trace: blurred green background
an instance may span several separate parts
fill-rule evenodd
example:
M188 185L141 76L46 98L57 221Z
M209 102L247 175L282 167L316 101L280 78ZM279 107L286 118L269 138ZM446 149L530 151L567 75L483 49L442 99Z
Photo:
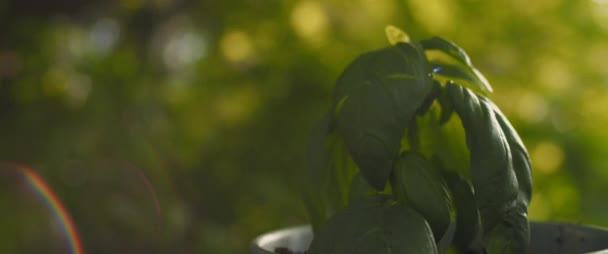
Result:
M31 166L44 177L70 211L88 253L246 253L250 239L266 231L307 222L295 183L303 172L302 154L310 128L328 107L333 84L343 68L360 53L388 45L383 30L388 23L402 28L417 40L437 34L454 41L468 51L475 65L483 72L496 89L492 97L516 126L530 151L533 161L535 190L529 217L536 220L556 220L608 226L608 129L608 0L539 0L535 1L429 0L315 0L281 1L257 0L219 1L151 0L69 1L20 0L0 2L0 163L16 162ZM66 241L60 225L15 167L3 166L0 170L0 253L67 253Z

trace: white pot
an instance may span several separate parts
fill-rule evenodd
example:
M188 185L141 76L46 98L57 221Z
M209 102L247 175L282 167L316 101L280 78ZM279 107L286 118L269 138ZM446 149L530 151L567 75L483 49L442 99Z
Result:
M533 254L539 253L556 254L579 254L583 253L592 254L608 254L608 230L603 228L573 224L540 222L531 222L531 243L527 252ZM261 235L252 242L251 247L251 254L273 254L274 249L278 247L284 247L297 252L302 252L307 250L312 240L312 234L311 227L307 225L292 227L274 231Z

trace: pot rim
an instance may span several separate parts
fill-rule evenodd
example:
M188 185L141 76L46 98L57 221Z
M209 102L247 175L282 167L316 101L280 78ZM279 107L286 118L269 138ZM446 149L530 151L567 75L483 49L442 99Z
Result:
M546 232L551 232L555 234L544 235L542 236L548 238L553 237L556 239L562 238L562 234L567 234L571 238L571 234L576 235L578 231L580 234L587 233L608 236L608 228L601 227L601 226L567 222L545 221L530 221L531 229L533 225L538 230L549 230ZM296 234L309 234L312 230L311 225L307 224L302 224L270 231L256 237L250 244L250 251L253 253L272 253L261 247L279 239L285 239L287 235ZM608 249L598 250L591 252L587 252L587 254L608 254ZM585 238L581 235L579 241L585 242Z

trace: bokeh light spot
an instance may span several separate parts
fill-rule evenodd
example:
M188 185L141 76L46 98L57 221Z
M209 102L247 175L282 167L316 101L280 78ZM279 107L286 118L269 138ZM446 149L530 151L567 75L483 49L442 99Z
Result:
M102 18L95 22L91 28L89 32L89 41L91 49L94 53L104 54L108 53L114 46L117 42L119 38L120 34L120 27L119 23L115 20L110 18Z
M608 29L608 1L606 0L593 0L589 2L591 3L591 4L590 8L592 12L594 21L601 27L604 29Z
M88 49L88 44L87 31L79 26L67 25L64 27L60 27L56 32L56 45L58 48L57 61L66 63L70 63L82 58L87 53Z
M224 35L220 41L220 45L222 53L227 60L234 63L242 62L252 57L254 52L254 47L252 44L251 40L247 34L241 31L233 31Z
M551 12L560 5L562 1L556 0L539 0L535 1L519 0L514 0L516 1L511 1L512 7L518 11L519 13L527 15L531 17L535 17L543 13Z
M255 45L261 49L270 50L270 52L274 52L274 49L279 41L277 41L277 34L280 28L276 23L269 21L262 21L257 27L255 33L253 37L255 41Z
M585 119L584 123L591 123L590 127L594 128L598 128L600 130L604 130L603 125L598 125L597 123L598 121L603 122L608 116L608 96L605 92L605 88L592 87L590 86L584 88L580 96L580 105L577 107L580 111L579 115Z
M447 1L441 0L413 0L409 2L412 9L412 13L417 21L422 25L426 27L429 31L435 33L445 31L451 27L450 25L453 21L453 15L458 10Z
M195 62L206 55L207 43L203 36L197 33L191 31L187 31L182 33L176 34L170 38L163 52L163 58L165 63L169 69L174 70L182 68Z
M571 85L573 79L570 70L569 66L560 60L554 59L546 59L539 62L538 67L538 78L540 83L550 92L559 94L567 92Z
M381 0L360 0L360 2L362 9L368 12L373 18L381 20L385 20L389 18L393 15L395 8L394 1Z
M563 163L565 155L561 147L558 145L550 141L545 141L536 145L533 149L531 154L532 158L533 168L537 171L547 174L555 172Z
M306 40L314 44L319 44L324 41L327 31L329 22L326 14L320 3L315 1L300 1L294 8L291 14L291 23L297 35Z
M259 100L257 91L253 85L245 85L244 86L219 96L216 102L216 109L218 117L225 123L230 124L236 124L241 122L249 117L254 112L257 107L258 101Z
M48 96L57 96L64 99L69 106L76 107L80 107L86 102L92 86L92 80L88 75L61 68L52 68L46 72L46 73L43 77L42 83L44 92Z
M522 95L519 99L517 110L518 115L524 120L530 123L539 123L546 119L548 112L548 108L547 103L544 98L536 94L537 93L527 92Z
M43 75L42 80L43 90L47 96L54 96L58 95L63 94L66 88L67 84L68 76L65 70L58 68L51 68Z
M608 72L605 71L605 62L608 57L608 48L604 42L599 43L594 43L587 49L587 53L585 58L587 61L587 67L597 73L597 74L602 76L602 81L606 84L608 84Z
M67 81L67 85L65 87L65 92L67 101L70 106L75 107L81 107L86 101L89 95L92 86L92 82L91 78L87 75L80 73L72 73L69 77Z
M144 0L121 0L120 3L121 4L123 8L130 10L136 10L141 8L144 6L145 2Z
M555 187L547 189L548 196L552 207L558 211L562 215L566 215L574 213L579 209L579 205L580 199L578 195L578 191L576 189L571 183L567 182L560 182L559 185L554 183Z
M541 220L548 219L551 215L551 204L547 199L544 194L540 193L534 193L532 199L532 201L528 209L530 219Z

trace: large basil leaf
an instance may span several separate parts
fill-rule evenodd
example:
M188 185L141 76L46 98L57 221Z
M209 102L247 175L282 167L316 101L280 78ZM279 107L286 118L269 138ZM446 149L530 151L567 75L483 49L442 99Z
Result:
M442 177L432 163L419 154L414 152L405 152L399 159L396 164L394 170L393 193L397 196L399 200L409 204L421 214L428 222L433 231L435 239L441 239L449 225L451 220L450 215L450 202L449 195Z
M352 204L334 215L323 225L315 236L308 253L313 254L373 254L382 253L405 254L437 253L437 248L431 230L423 217L414 210L404 205L393 205L378 198L373 200Z
M477 95L468 89L451 82L447 86L449 96L455 111L459 116L465 131L471 159L471 176L484 228L491 228L497 224L508 209L513 207L517 198L517 181L512 164L510 150L505 136L495 116L492 108L485 101L480 99Z
M400 141L405 129L432 89L432 81L429 67L423 51L418 45L410 43L399 43L393 46L364 54L349 65L337 82L335 89L333 108L336 121L336 129L351 153L353 159L370 185L379 191L383 189L389 177L394 161L397 157L400 147Z
M475 94L469 90L453 83L447 83L448 94L456 112L460 117L466 133L467 141L471 154L471 175L478 207L480 211L484 234L483 241L490 253L521 253L527 248L528 238L528 223L526 211L526 207L520 203L518 179L513 166L510 144L495 113L494 108L486 99Z
M493 109L496 117L505 135L510 148L511 148L513 167L518 183L518 191L517 208L510 210L503 222L494 229L488 233L488 251L494 251L500 253L524 253L529 242L529 224L527 216L527 208L530 202L532 193L532 185L531 164L528 152L523 142L511 124L497 106L490 101L484 98Z
M528 206L532 195L532 184L531 161L527 150L521 139L509 121L495 104L488 100L487 103L491 105L495 113L497 119L505 135L511 150L513 166L518 182L519 192L518 196L520 204L526 207Z

